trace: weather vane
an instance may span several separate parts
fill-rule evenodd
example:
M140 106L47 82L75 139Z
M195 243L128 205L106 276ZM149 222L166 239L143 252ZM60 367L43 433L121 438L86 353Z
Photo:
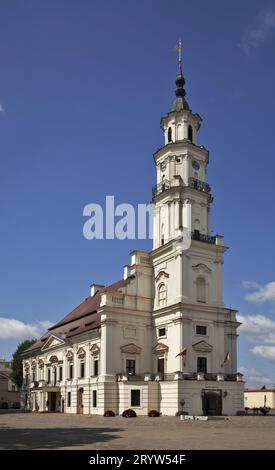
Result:
M178 58L179 64L181 64L182 58L182 46L181 37L178 41L178 42L174 47L175 51L179 52L178 53Z

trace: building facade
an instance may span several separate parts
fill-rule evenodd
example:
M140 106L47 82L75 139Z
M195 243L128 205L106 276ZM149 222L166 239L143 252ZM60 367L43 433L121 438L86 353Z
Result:
M20 405L20 393L16 385L12 381L10 377L11 371L11 361L7 361L3 359L0 359L0 409L5 408L18 408Z
M237 330L236 311L225 307L223 302L222 283L223 254L228 248L222 244L222 236L210 236L210 207L212 202L211 189L205 178L210 155L207 149L197 143L197 136L201 123L201 117L190 109L185 97L184 80L180 60L176 84L176 97L169 112L161 121L165 145L154 153L157 181L152 198L154 239L152 252L132 251L130 265L124 266L124 279L110 286L91 285L91 296L53 327L23 355L24 380L23 401L26 407L34 410L73 413L102 414L109 409L120 415L126 408L133 408L138 414L145 415L153 408L166 415L173 415L181 411L191 414L236 414L244 409L242 375L237 373Z

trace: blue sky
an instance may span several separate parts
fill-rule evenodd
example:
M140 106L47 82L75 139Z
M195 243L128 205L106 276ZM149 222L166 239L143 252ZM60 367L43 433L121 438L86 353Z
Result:
M208 181L213 189L212 229L225 235L225 243L231 247L224 260L224 291L226 304L238 309L243 321L239 342L239 365L251 385L274 384L275 339L274 206L275 141L274 137L275 67L274 55L275 37L275 2L260 0L202 1L122 1L75 0L21 1L1 2L0 29L0 159L0 313L2 327L0 331L0 357L10 357L17 344L23 337L40 332L50 322L56 322L88 295L92 281L106 284L122 277L122 266L129 261L128 252L137 248L150 250L151 241L88 241L82 236L83 208L89 202L103 203L107 193L114 195L116 202L145 203L149 201L155 177L152 153L164 143L158 121L168 110L174 94L174 83L177 66L173 45L181 35L184 46L184 71L188 101L192 109L204 118L198 141L210 150Z

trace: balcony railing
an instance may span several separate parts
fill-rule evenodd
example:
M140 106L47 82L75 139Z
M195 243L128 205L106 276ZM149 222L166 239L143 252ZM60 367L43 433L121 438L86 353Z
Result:
M168 189L170 189L171 185L170 181L166 179L167 180L165 180L158 184L153 187L152 192L153 197L154 197Z
M194 189L205 192L209 193L211 192L211 188L209 184L195 178L191 177L190 179L189 177L189 182L188 186Z
M187 187L200 191L204 192L209 193L211 192L211 188L209 184L195 178L191 177L188 181L188 185L185 184L181 179L181 178L174 179L176 180L171 181L167 179L164 180L160 183L156 185L152 188L152 196L154 197L171 188L172 187Z
M155 381L161 380L162 381L184 380L203 381L201 380L210 381L242 381L242 374L238 373L233 374L215 373L191 372L192 373L181 372L176 372L162 374L160 373L152 374L148 374L130 375L126 373L121 373L117 374L117 381L144 381L148 380Z
M213 236L205 234L200 233L200 231L198 230L194 230L191 234L191 239L211 244L215 244L216 242L216 236Z

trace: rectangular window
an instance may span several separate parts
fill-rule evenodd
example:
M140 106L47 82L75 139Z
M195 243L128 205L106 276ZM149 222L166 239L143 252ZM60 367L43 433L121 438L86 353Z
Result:
M71 407L71 392L68 392L67 395L67 406L70 407Z
M93 390L93 398L92 396L93 400L93 408L96 408L97 406L97 391L95 390Z
M131 406L134 407L139 407L140 405L140 390L131 389Z
M47 382L50 383L51 381L51 370L49 369L47 369Z
M61 382L63 379L63 369L61 365L59 368L59 381Z
M206 373L207 373L207 358L203 357L198 357L197 360L197 372Z
M166 328L160 328L158 331L158 336L161 337L165 337L166 335Z
M97 376L98 376L99 369L98 366L98 359L95 359L94 362L94 374L92 375Z
M126 362L126 373L133 376L134 374L135 376L135 363L136 361L132 359L127 359Z
M71 361L69 364L69 379L73 379L73 364Z
M158 358L158 362L157 367L158 369L158 373L164 374L164 358Z
M84 378L85 376L85 362L81 362L80 365L80 378Z
M197 325L196 328L196 334L201 335L205 335L207 334L207 330L206 326Z

